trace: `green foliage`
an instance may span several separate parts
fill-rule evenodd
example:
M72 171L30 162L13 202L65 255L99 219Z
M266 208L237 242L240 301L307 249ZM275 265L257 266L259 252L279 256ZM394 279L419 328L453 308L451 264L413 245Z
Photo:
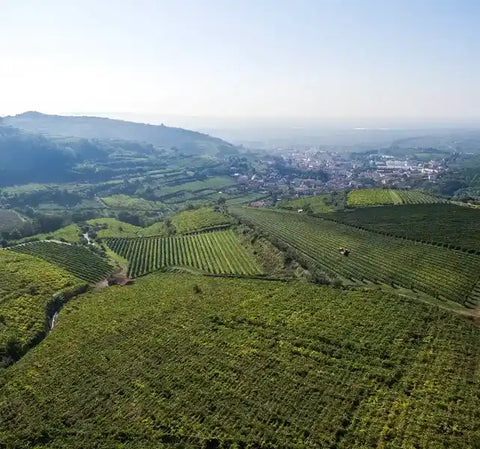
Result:
M468 251L472 250L480 252L480 235L479 231L480 215L480 209L467 207L462 207L450 204L426 204L424 205L406 205L400 208L392 206L369 208L359 208L352 211L340 212L326 215L325 218L335 220L349 225L356 226L394 236L420 241L424 241L461 248Z
M146 277L130 287L113 287L69 303L60 314L59 321L51 335L6 372L0 381L0 438L12 449L31 447L64 449L103 448L269 448L434 448L439 449L472 447L470 443L479 437L478 412L480 330L460 318L433 306L379 292L342 291L301 282L286 283L184 276L163 274Z
M157 197L161 197L173 195L177 194L181 192L196 192L204 190L212 189L216 189L216 190L228 187L233 185L236 183L234 179L224 176L213 176L215 177L210 177L204 180L196 180L179 184L175 184L170 186L166 185L161 187L156 195Z
M383 205L419 204L438 203L446 202L444 200L427 194L418 190L403 190L381 189L360 189L358 190L353 190L348 194L347 201L348 206L357 207Z
M252 275L260 273L260 269L252 254L241 245L236 235L232 230L228 230L165 238L154 237L148 238L127 239L119 238L106 240L107 244L111 249L122 257L128 260L129 266L128 273L129 277L136 277L165 267L191 267L207 273L220 274L229 274Z
M13 231L17 231L21 234L31 228L30 222L24 217L20 214L14 210L8 209L0 209L0 235L6 235L12 233Z
M103 197L102 200L108 208L113 209L119 210L124 209L128 210L149 211L160 211L165 210L165 206L159 202L149 201L142 198L137 198L127 195L119 194L107 197Z
M32 239L39 240L58 240L70 243L76 243L80 241L81 237L81 232L80 227L76 224L71 224L55 231L43 234L38 234L22 239L19 243Z
M19 245L9 248L10 250L21 253L28 254L42 258L61 267L70 272L79 278L92 283L97 282L106 278L112 273L113 269L106 260L83 246L52 242L38 241Z
M158 222L148 227L144 228L120 221L115 218L100 218L98 219L92 219L87 221L87 224L97 230L98 237L103 239L108 238L118 238L116 237L128 238L144 236L164 236L168 235L167 227L164 222Z
M231 219L228 215L215 211L211 208L205 208L207 207L194 210L187 210L173 216L171 221L177 232L181 234L199 230L212 228L224 225L231 224Z
M478 281L480 265L480 256L429 245L389 237L301 214L257 209L240 208L232 210L241 220L258 228L268 237L276 239L297 251L302 256L308 259L315 265L343 278L361 281L365 278L370 281L388 284L396 284L408 288L412 287L433 296L440 295L444 298L466 304ZM341 248L346 248L350 251L347 256L342 253Z
M47 306L53 294L59 291L74 291L80 288L84 283L67 272L38 258L0 249L0 368L9 364L17 359L25 352L27 348L44 335L46 328L46 312Z
M328 203L329 195L320 195L316 196L309 196L300 198L293 200L288 200L282 201L277 205L281 208L293 210L303 209L305 211L310 211L314 213L321 213L334 211L336 208Z

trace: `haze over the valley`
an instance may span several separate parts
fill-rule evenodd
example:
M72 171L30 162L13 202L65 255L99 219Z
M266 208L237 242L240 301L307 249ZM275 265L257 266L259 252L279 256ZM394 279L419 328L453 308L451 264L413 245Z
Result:
M480 39L477 28L480 18L480 5L474 1L335 1L185 1L121 0L114 3L89 0L78 2L46 0L34 7L26 0L0 2L0 117L32 110L56 114L88 114L190 128L209 132L237 142L322 136L325 129L463 127L477 126L480 121Z

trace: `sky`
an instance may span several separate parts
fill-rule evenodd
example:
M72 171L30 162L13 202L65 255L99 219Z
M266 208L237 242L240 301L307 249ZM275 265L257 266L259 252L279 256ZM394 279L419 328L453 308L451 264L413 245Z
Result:
M128 117L185 117L216 120L334 120L374 118L416 120L480 120L480 0L107 0L0 0L0 115L10 115L29 110L60 114L79 113Z

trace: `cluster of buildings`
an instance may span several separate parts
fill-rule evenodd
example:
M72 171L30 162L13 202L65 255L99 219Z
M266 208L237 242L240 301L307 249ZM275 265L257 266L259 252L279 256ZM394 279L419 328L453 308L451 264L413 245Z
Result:
M414 155L408 156L394 156L377 152L367 153L339 153L332 151L311 149L288 151L262 160L260 165L264 168L252 174L235 174L248 191L260 192L282 198L321 194L343 189L372 187L384 185L406 188L416 186L426 181L435 182L436 178L446 170L447 165L446 161L440 158L429 160L422 160ZM423 155L423 159L429 159Z

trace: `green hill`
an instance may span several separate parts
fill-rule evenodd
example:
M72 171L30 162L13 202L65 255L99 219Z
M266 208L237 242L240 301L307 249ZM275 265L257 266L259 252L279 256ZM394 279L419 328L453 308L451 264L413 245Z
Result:
M225 151L234 151L234 146L222 140L200 133L184 129L161 126L95 117L89 117L48 115L37 112L28 112L14 116L4 117L1 122L5 125L15 127L30 132L54 136L77 137L88 139L108 139L144 142L166 148L176 148L187 154L214 154Z
M52 334L7 371L0 380L0 439L10 448L121 448L136 449L179 448L371 448L444 448L477 447L480 442L478 411L480 330L462 319L433 306L379 292L344 291L298 282L289 283L211 278L164 274L148 276L130 287L113 287L69 303L62 311Z

